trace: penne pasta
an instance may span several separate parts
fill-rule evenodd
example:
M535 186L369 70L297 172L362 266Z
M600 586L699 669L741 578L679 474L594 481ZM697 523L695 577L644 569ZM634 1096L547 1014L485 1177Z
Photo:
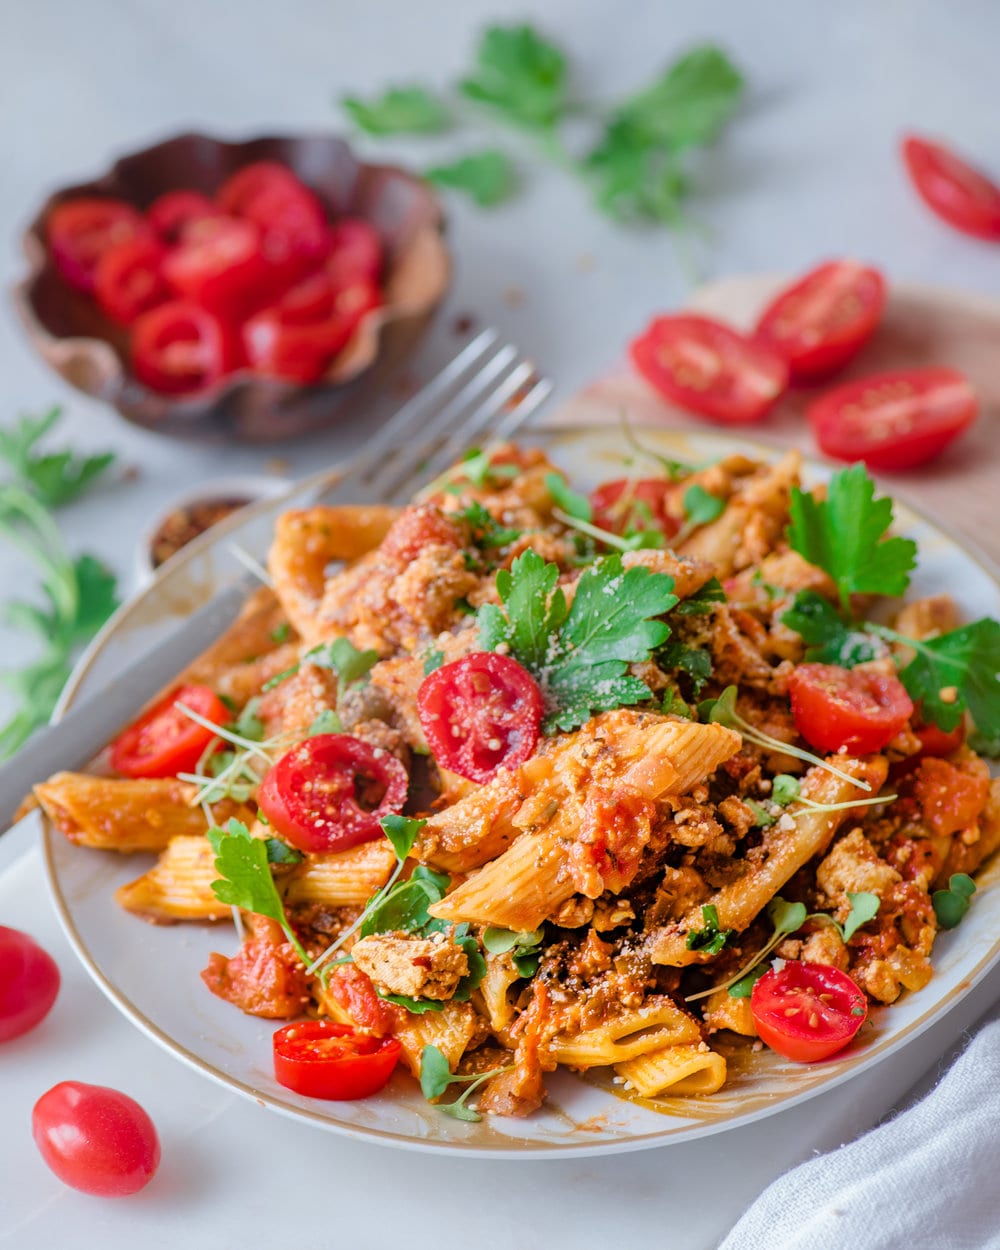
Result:
M180 921L203 920L214 921L231 918L231 908L218 899L211 888L211 883L220 877L215 865L215 853L205 836L174 836L161 853L154 867L134 881L120 887L115 894L116 902L126 910L152 923L169 924Z
M714 1095L725 1084L727 1065L723 1056L713 1051L704 1043L664 1047L614 1065L616 1073L625 1080L626 1088L631 1089L643 1097L651 1098L661 1094L676 1096Z

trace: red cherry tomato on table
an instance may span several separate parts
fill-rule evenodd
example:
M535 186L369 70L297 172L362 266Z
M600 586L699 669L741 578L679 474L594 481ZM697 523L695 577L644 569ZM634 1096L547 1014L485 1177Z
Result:
M849 670L835 665L809 663L799 665L792 673L788 685L793 715L798 731L817 751L833 754L841 749L862 754L880 751L903 729L913 713L912 701L898 678L859 668Z
M99 303L108 316L124 324L130 324L138 315L170 298L170 292L162 273L165 250L161 244L152 239L134 239L108 249L98 261L95 276L95 293Z
M0 925L0 1042L10 1041L30 1031L48 1014L58 994L61 981L58 967L52 957L28 935L16 929Z
M277 1030L273 1037L274 1075L280 1084L302 1095L329 1100L353 1100L371 1096L386 1085L400 1057L401 1045L394 1037L376 1037L361 1033L350 1027L323 1019L294 1023Z
M751 1012L759 1037L772 1049L795 1062L812 1062L827 1058L844 1048L856 1034L867 1017L867 1001L864 994L848 975L833 966L789 960L780 970L770 970L756 982L751 993Z
M537 744L544 707L541 690L530 673L510 657L491 652L477 652L435 670L425 678L417 694L417 709L423 731L436 761L446 769L474 782L487 783L501 766L512 770L529 758Z
M146 210L147 220L163 241L172 244L179 242L189 227L203 220L222 217L221 209L206 196L198 192L187 190L174 190L161 195Z
M230 719L227 708L208 686L186 685L179 687L157 703L121 734L112 744L110 759L113 769L125 777L146 778L175 776L179 772L192 771L213 736L213 732L184 714L175 704L181 703L214 724L223 725Z
M763 417L788 388L788 367L784 359L763 343L754 342L721 323L693 314L657 318L630 345L631 358L638 372L659 392L684 409L726 425L753 423Z
M47 1165L66 1185L86 1193L101 1196L125 1196L138 1192L151 1180L159 1165L161 1150L155 1127L145 1110L130 1097L114 1089L72 1081L63 1081L38 1098L32 1113L32 1130L35 1141Z
M172 300L143 314L134 322L131 347L133 371L137 379L159 393L181 395L206 389L234 370L242 362L242 352L234 331L220 319L205 309L186 301Z
M894 371L858 379L830 390L809 406L808 418L821 451L832 457L849 461L863 460L870 468L886 471L906 470L928 462L941 453L947 445L974 422L978 412L978 401L972 386L962 374L950 368L930 367Z
M961 232L987 240L1000 240L1000 186L953 153L948 147L914 136L904 138L902 153L910 178L923 201L937 216Z
M46 221L47 240L54 261L60 273L69 284L82 291L93 292L98 261L109 248L134 239L152 237L152 230L137 209L122 200L83 197L61 202L51 210Z
M669 502L675 488L667 479L632 479L622 478L601 484L589 495L594 524L603 529L619 534L657 528L669 538L678 532L681 522L669 512Z
M808 381L827 376L849 361L872 336L881 318L886 302L886 284L877 270L849 261L838 261L821 265L778 294L761 315L756 330L756 338L770 347L787 361L792 379L796 381Z
M298 849L310 853L337 851L383 836L379 818L402 811L410 781L406 769L394 756L383 750L377 751L363 741L348 734L321 734L306 740L285 754L266 774L258 790L258 805L278 833Z

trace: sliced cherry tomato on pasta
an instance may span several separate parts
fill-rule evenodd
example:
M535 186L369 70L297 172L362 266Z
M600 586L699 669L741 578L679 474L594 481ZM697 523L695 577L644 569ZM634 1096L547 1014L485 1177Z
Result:
M687 410L725 425L752 423L762 418L786 391L789 378L787 362L767 345L750 340L725 325L702 316L692 314L658 317L630 345L631 358L638 372L665 397Z
M537 745L544 708L542 692L530 673L512 658L492 652L477 652L445 665L426 676L417 694L417 709L423 731L436 761L444 768L474 782L485 783L494 777L501 766L512 770L528 759Z
M198 192L189 190L173 190L160 195L146 210L147 220L164 242L174 244L180 241L189 227L201 221L222 216L220 208L206 196Z
M961 721L952 731L945 731L933 723L916 725L913 729L921 743L920 757L946 757L958 749L965 740L965 723Z
M795 1062L812 1062L824 1059L843 1049L855 1036L867 1017L867 1001L863 992L847 974L832 966L788 960L781 969L768 971L754 985L751 995L751 1012L759 1037L772 1049Z
M672 483L663 478L637 479L621 478L601 484L590 495L594 524L603 529L619 534L656 528L670 538L679 530L681 522L669 510L669 502L676 489Z
M58 994L61 981L58 967L50 955L27 934L13 928L0 925L0 1042L9 1041L26 1033L42 1021L53 1005Z
M38 1098L32 1113L32 1130L35 1141L47 1165L68 1186L92 1195L114 1197L134 1194L146 1186L156 1173L162 1153L156 1130L147 1112L134 1100L116 1089L64 1080Z
M787 684L797 731L817 750L826 754L843 750L864 754L880 751L903 729L914 712L912 701L899 679L893 676L859 668L849 670L835 665L809 663L798 665Z
M330 249L325 268L337 285L347 285L358 279L366 279L373 282L378 282L383 262L383 252L381 239L376 229L364 219L346 217L341 219L331 228L329 237Z
M223 725L230 719L227 709L212 689L202 685L182 685L158 702L120 735L112 744L110 758L113 769L123 776L135 778L167 777L193 770L202 754L213 738L213 732L184 714L175 704L181 703L214 724Z
M219 217L201 219L188 227L181 242L164 261L164 277L175 291L223 318L238 321L270 299L276 279L263 254L260 231L253 222Z
M973 423L978 413L977 395L966 378L953 368L925 367L884 373L854 380L827 392L809 406L808 417L820 449L829 456L846 461L863 461L872 469L888 471L908 470L936 458L946 446Z
M234 331L215 315L191 302L171 300L141 315L134 323L131 343L132 367L137 379L156 391L165 394L186 394L206 389L234 370L242 362L242 352Z
M296 1022L276 1031L273 1038L274 1075L280 1084L304 1096L328 1100L352 1100L374 1095L387 1084L401 1054L401 1044L393 1037L376 1037L325 1019Z
M99 258L95 275L95 292L97 300L107 315L122 324L130 324L142 313L170 298L170 291L163 276L163 264L166 252L160 243L151 239L133 239L110 248Z
M320 734L303 742L281 757L266 774L258 790L258 804L278 834L306 853L338 851L382 836L380 818L401 812L406 799L409 779L405 766L385 750L377 751L358 738L345 734Z
M46 231L49 247L56 266L64 279L78 290L93 292L98 261L109 248L134 239L152 237L152 229L138 210L124 201L108 198L82 197L61 202L51 210L46 221Z
M903 140L902 153L911 180L922 200L937 216L961 232L988 240L1000 240L1000 186L958 156L949 147L915 136L908 136Z
M756 330L756 338L770 347L787 361L792 379L796 381L809 381L828 376L849 361L872 336L881 318L886 303L886 285L879 271L851 261L839 261L822 264L778 294L761 315Z

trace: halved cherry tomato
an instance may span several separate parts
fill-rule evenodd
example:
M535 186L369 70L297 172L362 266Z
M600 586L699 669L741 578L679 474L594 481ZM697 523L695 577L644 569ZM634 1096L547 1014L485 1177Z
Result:
M400 812L406 800L409 779L405 767L385 750L376 751L362 740L347 734L320 734L305 741L281 757L266 774L258 790L258 804L277 832L302 852L317 853L342 850L382 836L379 818Z
M920 757L946 757L958 749L965 740L965 721L961 721L952 731L946 731L932 723L915 725L914 730L921 743Z
M172 244L179 242L189 227L199 221L222 216L220 208L204 194L190 190L174 190L159 196L146 210L147 218L152 227L165 242Z
M824 753L834 753L843 750L865 754L879 751L901 731L913 714L913 704L899 678L859 668L849 670L835 665L808 663L797 666L791 675L788 686L794 720L799 733L817 750Z
M989 240L1000 240L1000 186L967 163L944 145L910 135L903 140L902 153L910 178L923 201L937 216L961 232Z
M112 246L134 239L152 237L152 230L139 211L124 201L108 198L79 197L56 205L49 213L46 222L47 239L55 264L68 283L80 290L89 292L94 289L95 276L98 260Z
M822 264L779 293L763 312L757 324L756 337L786 359L793 381L809 381L827 376L848 362L872 336L881 318L886 303L886 285L879 271L851 261L839 261Z
M690 314L656 318L630 345L631 358L639 373L660 393L687 410L722 424L744 424L760 420L786 391L789 379L787 362L765 344L754 342L724 325L703 316Z
M250 311L268 302L273 294L275 277L264 258L259 229L253 222L219 217L200 219L189 226L180 245L169 254L164 263L164 276L173 289L217 315L234 320L242 320Z
M110 1197L124 1196L139 1192L153 1177L160 1163L161 1151L155 1127L145 1110L133 1099L117 1090L75 1081L64 1081L51 1088L37 1100L32 1113L32 1130L35 1141L47 1165L66 1185L89 1194Z
M160 305L137 318L134 324L131 345L133 370L137 379L156 391L165 394L185 394L208 388L241 364L242 353L234 332L215 315L191 302L174 300Z
M226 707L212 689L202 685L182 685L158 702L120 735L112 744L110 757L112 768L123 776L137 778L169 777L193 769L214 735L211 731L187 716L174 705L181 703L214 724L223 725L230 719Z
M419 688L416 706L423 731L436 761L443 767L473 782L486 783L494 777L500 767L515 769L531 755L537 743L544 709L542 692L530 673L511 657L491 652L477 652L445 665L429 674Z
M326 265L327 271L338 285L345 285L359 278L377 282L381 271L383 259L381 239L376 229L364 219L346 217L339 220L330 230L330 250Z
M278 306L264 310L249 319L243 327L243 345L251 367L262 373L307 384L317 381L325 372L331 360L344 346L350 337L353 326L351 321L343 317L331 317L323 321L301 322L298 312Z
M795 1062L812 1062L824 1059L843 1049L854 1037L867 1017L868 1010L866 996L847 974L834 967L822 964L788 960L780 970L770 970L756 982L751 993L751 1012L759 1037L774 1050Z
M0 1042L9 1041L26 1033L42 1021L53 1005L58 994L61 981L58 967L50 955L27 934L13 928L0 925Z
M807 415L820 448L828 456L849 461L864 461L870 468L887 471L906 470L930 461L975 420L979 409L976 394L966 377L952 368L929 367L888 372L851 381L825 393L810 405Z
M169 298L170 292L162 273L166 251L160 243L151 239L134 239L110 248L99 258L95 276L95 293L99 303L108 316L124 324L130 324L137 316Z
M353 1100L371 1096L386 1085L400 1057L402 1045L393 1037L376 1037L325 1019L296 1022L277 1030L273 1037L274 1075L280 1084L304 1096L328 1100Z
M662 478L640 479L621 478L601 484L590 495L594 524L603 529L619 534L656 528L671 538L679 530L681 522L669 512L669 501L675 489L672 483Z

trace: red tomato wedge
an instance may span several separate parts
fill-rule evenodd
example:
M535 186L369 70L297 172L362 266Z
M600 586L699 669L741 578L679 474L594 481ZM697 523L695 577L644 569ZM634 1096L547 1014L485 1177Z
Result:
M886 303L886 285L879 271L851 261L836 261L820 265L777 295L764 311L757 324L756 337L786 359L793 381L812 381L829 375L848 362L872 336L881 318Z
M198 192L187 190L174 190L161 195L147 208L146 215L150 224L164 242L172 244L179 242L189 227L203 220L222 217L221 210L212 200Z
M808 418L821 451L834 458L849 461L863 461L872 469L887 471L908 470L936 458L947 445L973 423L978 413L978 397L967 379L953 368L929 367L888 372L851 381L829 391L809 405Z
M761 419L787 390L789 375L786 361L765 344L754 342L726 326L705 317L691 314L655 318L644 333L631 342L630 356L638 372L662 395L685 409L719 423L730 425L751 423Z
M152 238L152 230L139 211L129 204L118 199L81 197L58 204L49 212L46 222L47 241L56 267L69 284L82 291L93 292L98 261L109 248L136 238Z
M770 970L756 982L751 993L751 1012L759 1037L772 1049L795 1062L813 1062L827 1058L844 1048L855 1036L867 1017L867 1001L865 995L847 974L832 966L788 960L780 970Z
M131 347L133 371L137 379L159 393L180 395L206 389L234 370L242 362L242 352L234 331L210 312L188 301L169 301L141 315L134 323Z
M485 783L494 777L500 767L515 769L531 755L538 741L544 706L541 690L530 673L511 657L491 652L477 652L435 670L424 679L417 694L417 708L420 722L436 762L446 769L474 782Z
M185 715L175 704L182 703L213 724L224 725L230 718L226 707L210 687L199 685L182 685L172 692L146 712L113 742L110 756L112 768L121 775L134 778L166 777L193 770L201 755L212 739L213 732Z
M41 1022L53 1006L61 984L59 969L52 957L27 934L13 928L0 925L0 1042L10 1041L28 1032Z
M621 478L601 484L590 495L594 524L603 529L620 534L656 528L671 538L679 530L681 522L669 512L669 502L676 489L666 478L633 479Z
M392 1037L376 1037L362 1033L348 1026L322 1019L290 1024L276 1031L273 1038L274 1075L280 1084L304 1096L328 1100L353 1100L371 1096L383 1088L389 1080L401 1054L400 1042Z
M788 683L793 716L799 733L817 750L824 753L835 753L842 749L863 754L880 751L902 730L913 714L913 704L906 690L896 677L858 668L849 670L836 665L808 663L799 665L793 672Z
M903 158L911 180L922 200L937 216L961 232L988 240L1000 240L1000 186L960 158L946 146L912 135L905 138L902 145Z
M410 781L405 767L387 751L377 751L363 741L348 734L321 734L308 739L284 755L266 774L258 790L258 804L276 831L298 849L310 853L337 851L383 836L379 818L402 811Z
M166 252L163 246L155 240L142 238L115 245L103 253L97 264L95 276L95 293L99 303L108 316L123 324L130 324L142 313L168 299L170 292L163 275L163 264Z
M160 1162L161 1150L155 1127L145 1110L131 1098L117 1090L75 1081L63 1081L38 1098L32 1113L32 1130L35 1141L47 1165L68 1186L89 1194L108 1197L128 1196L144 1188L154 1176Z

